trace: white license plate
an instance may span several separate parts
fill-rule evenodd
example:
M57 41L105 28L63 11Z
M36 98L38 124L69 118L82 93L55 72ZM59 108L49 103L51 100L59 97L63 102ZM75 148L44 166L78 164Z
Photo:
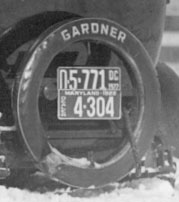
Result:
M117 120L121 118L121 69L118 67L59 67L57 71L57 77L58 99L58 106L57 113L58 119L63 120L83 119L85 120L92 119L96 119L105 120L110 119Z

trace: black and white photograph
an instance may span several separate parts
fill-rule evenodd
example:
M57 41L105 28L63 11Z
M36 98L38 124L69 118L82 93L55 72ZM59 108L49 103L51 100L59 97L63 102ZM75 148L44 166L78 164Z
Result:
M179 202L179 0L0 0L0 202L34 202L38 201L49 202Z

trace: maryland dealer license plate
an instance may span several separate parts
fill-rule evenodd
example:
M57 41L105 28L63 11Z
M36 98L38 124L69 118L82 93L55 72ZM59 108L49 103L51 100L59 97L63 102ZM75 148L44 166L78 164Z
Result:
M72 120L79 119L83 120L94 119L105 120L110 119L117 120L121 118L121 71L119 67L59 67L57 71L57 78L58 100L58 105L57 114L59 120Z

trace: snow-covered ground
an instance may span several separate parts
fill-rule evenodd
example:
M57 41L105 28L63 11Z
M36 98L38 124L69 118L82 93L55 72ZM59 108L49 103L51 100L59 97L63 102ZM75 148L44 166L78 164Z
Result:
M176 160L178 165L178 169L176 175L176 183L174 189L171 184L167 181L156 178L148 179L143 179L135 181L130 183L128 187L122 188L115 188L112 192L108 193L103 193L95 195L96 194L87 194L87 197L73 197L68 194L68 190L64 191L64 193L60 194L58 193L63 191L61 190L57 190L53 192L49 192L41 194L36 192L31 192L27 190L22 190L15 188L7 188L3 186L0 186L0 202L41 202L39 201L48 202L121 202L160 202L179 202L179 160Z
M100 196L83 198L73 197L66 194L59 195L54 193L48 193L44 194L34 193L24 190L20 190L15 188L6 189L4 186L0 187L0 201L5 202L35 202L39 201L48 202L89 202L87 201L96 202L121 202L157 202L178 202L179 200L179 189L173 189L169 182L160 180L158 179L147 179L139 183L139 187L135 189L133 188L126 188L118 190L119 189L117 189L111 193L101 194Z

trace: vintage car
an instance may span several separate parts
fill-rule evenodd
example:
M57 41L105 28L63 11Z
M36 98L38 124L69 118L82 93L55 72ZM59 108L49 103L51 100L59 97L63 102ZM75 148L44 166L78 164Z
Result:
M94 186L99 187L122 179L127 176L132 169L136 167L136 175L141 176L141 160L151 148L156 159L156 151L160 150L162 164L166 158L172 166L170 143L171 132L175 138L177 132L176 123L178 119L176 105L178 105L177 88L178 78L167 66L159 63L159 55L161 47L161 41L165 22L166 0L41 0L0 0L0 93L1 138L0 143L0 178L9 180L14 173L21 173L23 169L32 172L39 170L51 179L76 187L87 187ZM170 132L165 131L170 124ZM157 160L153 164L158 167Z

